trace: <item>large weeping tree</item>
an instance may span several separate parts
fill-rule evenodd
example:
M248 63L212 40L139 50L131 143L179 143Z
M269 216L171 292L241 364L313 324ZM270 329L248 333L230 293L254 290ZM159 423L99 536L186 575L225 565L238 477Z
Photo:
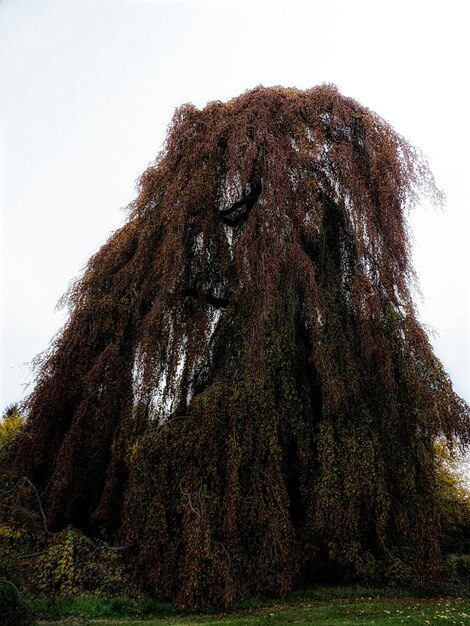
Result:
M227 103L213 102L201 111L187 104L176 111L162 154L140 179L140 191L125 225L99 250L68 294L70 318L39 366L36 388L28 400L28 426L18 448L16 467L36 484L51 528L73 523L90 532L104 532L124 544L137 581L160 597L175 599L179 605L229 605L238 597L261 592L283 594L301 581L392 577L425 584L438 581L442 562L436 498L436 438L466 445L470 439L468 406L456 395L417 318L411 296L413 283L407 213L422 193L439 203L440 197L423 156L377 115L328 85L305 90L260 87Z

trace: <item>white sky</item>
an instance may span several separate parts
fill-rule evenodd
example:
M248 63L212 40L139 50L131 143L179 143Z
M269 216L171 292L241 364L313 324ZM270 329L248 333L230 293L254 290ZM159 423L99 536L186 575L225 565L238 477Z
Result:
M432 341L459 394L470 401L469 222L469 124L464 120L469 108L468 63L470 56L465 1L396 1L247 1L67 0L0 0L0 191L1 213L1 372L0 410L25 396L23 385L31 378L26 363L46 347L66 318L53 310L70 281L127 216L121 209L135 196L134 181L160 149L175 106L190 101L200 108L212 99L227 100L258 84L306 87L332 81L347 95L376 111L428 156L438 183L448 196L444 213L419 208L411 219L415 238L415 263L425 301L420 304L421 320L439 333Z

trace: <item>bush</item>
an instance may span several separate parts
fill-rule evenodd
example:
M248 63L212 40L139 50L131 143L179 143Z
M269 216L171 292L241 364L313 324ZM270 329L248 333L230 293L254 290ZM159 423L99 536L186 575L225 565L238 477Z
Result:
M446 567L446 576L447 580L450 585L468 585L470 582L470 554L451 554L447 556Z
M3 626L27 626L32 623L32 612L28 605L22 598L18 590L14 584L9 581L0 579L0 612Z
M118 594L135 595L136 591L130 584L125 573L121 554L110 550L101 542L91 540L78 530L74 529L68 529L48 537L41 554L31 560L28 564L28 574L27 589L31 594L72 597L90 593L105 596Z

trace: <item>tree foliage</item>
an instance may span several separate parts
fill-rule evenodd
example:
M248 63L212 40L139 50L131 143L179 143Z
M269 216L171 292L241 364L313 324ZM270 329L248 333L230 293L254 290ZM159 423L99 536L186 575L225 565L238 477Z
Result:
M435 438L439 435L464 446L469 442L468 406L456 395L417 318L411 296L413 282L407 214L422 193L439 203L442 199L423 156L376 114L328 85L306 90L259 87L227 103L213 102L201 111L188 104L176 110L163 151L141 177L139 193L127 221L92 258L67 295L70 319L40 363L36 387L28 401L28 424L19 446L15 468L31 477L40 491L51 527L59 528L71 522L83 528L105 530L129 547L129 558L137 579L161 597L174 599L181 605L230 605L237 597L255 593L286 593L301 580L376 577L425 583L438 581L442 567L436 491L438 484Z
M0 421L0 451L4 448L6 448L11 445L22 429L23 423L18 404L12 404L7 406L3 413L2 418Z
M447 552L459 554L467 554L470 560L470 491L466 483L464 471L459 463L459 455L457 450L449 449L442 440L436 443L437 460L438 500L441 509L440 520L440 527L444 530L445 542L445 548Z

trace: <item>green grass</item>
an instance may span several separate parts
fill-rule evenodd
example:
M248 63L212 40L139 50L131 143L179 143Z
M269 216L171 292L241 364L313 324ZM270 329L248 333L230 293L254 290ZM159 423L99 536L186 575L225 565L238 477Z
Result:
M180 614L172 605L149 599L141 599L137 600L120 598L105 598L85 595L74 598L59 597L55 598L36 598L30 602L35 613L48 619L58 619L70 617L93 619L152 616L156 618L161 617L167 617Z
M470 599L454 598L421 598L390 592L361 588L329 588L319 587L298 592L284 601L251 600L244 603L235 611L209 615L177 611L169 605L147 600L102 599L91 597L84 597L73 599L37 600L33 602L35 610L48 620L36 623L51 626L57 624L78 625L115 626L127 624L133 626L235 626L305 624L317 626L357 626L363 624L373 624L377 626L407 625L412 626L437 626L453 624L460 626L470 626Z

